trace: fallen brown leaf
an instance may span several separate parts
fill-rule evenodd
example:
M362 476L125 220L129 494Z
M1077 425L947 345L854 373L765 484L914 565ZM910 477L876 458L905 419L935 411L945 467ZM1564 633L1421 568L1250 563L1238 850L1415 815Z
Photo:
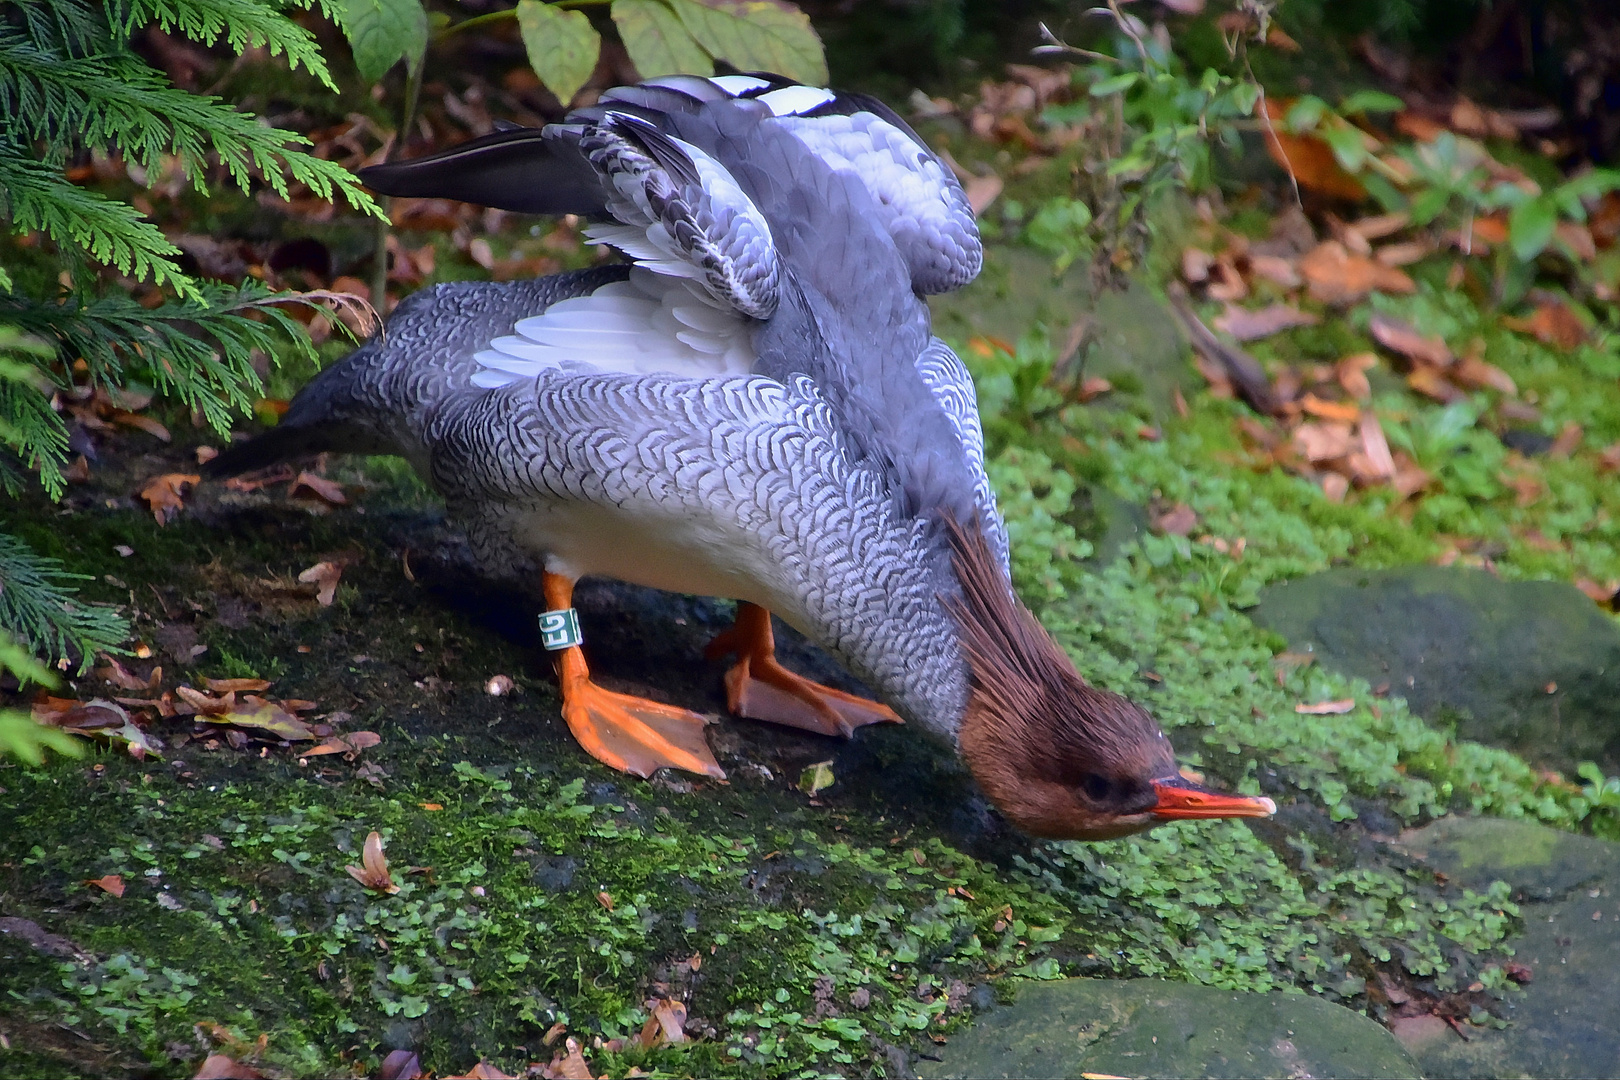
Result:
M578 1041L570 1036L565 1043L565 1053L558 1055L548 1064L541 1067L541 1076L546 1080L594 1080L593 1073L584 1058Z
M153 478L139 491L139 497L148 503L149 508L159 525L165 525L184 505L184 488L188 485L195 485L202 480L199 474L168 473Z
M1620 598L1620 580L1612 580L1607 583L1601 583L1586 577L1577 577L1574 582L1576 587L1599 605L1612 610L1616 610L1616 600Z
M1083 379L1075 391L1075 395L1081 403L1087 403L1105 394L1112 392L1113 386L1109 380L1098 376L1089 376Z
M1410 223L1410 215L1403 210L1359 219L1347 225L1366 241L1382 239L1402 230Z
M1374 259L1383 265L1391 267L1400 267L1418 262L1433 252L1433 246L1427 241L1414 241L1388 244L1380 246L1373 254Z
M1314 325L1320 321L1319 317L1288 304L1275 303L1257 311L1229 305L1224 312L1213 320L1214 328L1229 334L1239 341L1257 340L1294 327Z
M1004 185L1002 179L994 174L986 176L975 176L968 180L964 186L964 192L975 216L982 215L1001 193Z
M117 898L121 898L125 891L125 884L121 875L111 874L95 879L86 879L83 884L93 886Z
M1303 282L1292 260L1275 255L1263 254L1251 254L1250 259L1250 270L1253 275L1285 289L1296 288Z
M1349 424L1334 422L1306 422L1292 432L1292 442L1301 455L1313 463L1335 460L1346 456L1358 449L1359 441L1355 437Z
M400 888L392 879L379 832L373 831L368 834L363 847L363 866L348 865L346 869L350 876L366 888L386 894L396 894Z
M1230 253L1223 253L1216 260L1210 270L1209 279L1206 285L1206 293L1210 298L1229 303L1240 301L1247 297L1249 293L1248 283L1238 269Z
M1506 372L1476 356L1464 356L1448 373L1448 377L1454 382L1468 389L1493 389L1511 397L1517 393L1516 384Z
M1584 431L1581 425L1570 421L1564 427L1547 451L1547 457L1555 459L1562 459L1567 458L1579 448L1584 437Z
M94 670L95 675L119 689L143 691L156 689L161 677L161 668L154 669L155 679L143 680L129 672L116 658L107 655L105 665Z
M1197 285L1205 283L1208 279L1210 270L1214 263L1214 257L1209 253L1197 247L1188 247L1183 250L1181 262L1181 271L1183 279L1189 284Z
M251 1066L238 1061L224 1054L215 1053L208 1055L192 1080L264 1080L264 1074Z
M1502 317L1501 323L1509 329L1531 334L1544 343L1568 350L1579 346L1586 338L1585 326L1569 307L1561 301L1547 301L1540 304L1529 318Z
M670 999L659 999L651 1003L651 1017L647 1024L656 1026L656 1033L661 1042L652 1045L668 1044L672 1045L689 1041L684 1029L686 1018L686 1007L681 1001ZM645 1039L647 1032L644 1028L640 1038Z
M1297 703L1294 710L1297 714L1308 715L1333 715L1351 712L1355 707L1355 699L1341 699L1310 703Z
M1185 536L1197 525L1197 514L1190 506L1184 504L1178 504L1154 518L1152 524L1157 531L1169 535Z
M375 1080L420 1080L425 1076L417 1054L409 1050L401 1049L390 1052L384 1060Z
M1332 150L1325 141L1310 135L1296 135L1283 130L1281 125L1291 101L1267 97L1263 101L1270 123L1265 126L1267 150L1272 159L1295 179L1299 186L1328 197L1360 202L1367 196L1362 184L1340 166Z
M348 501L342 485L326 478L306 471L299 473L288 490L288 498L298 498L302 492L307 491L320 500L332 505L346 505Z
M516 1080L516 1078L504 1072L484 1061L480 1060L467 1073L445 1078L445 1080ZM588 1080L592 1080L591 1075L587 1069L585 1076Z
M1448 367L1455 361L1455 356L1442 338L1436 335L1425 335L1406 322L1382 314L1373 316L1369 323L1369 332L1376 342L1417 364L1443 368Z
M1388 480L1394 477L1397 470L1384 433L1377 417L1369 413L1360 418L1359 433L1362 446L1361 455L1365 458L1367 469L1366 478L1373 480Z
M170 442L172 437L168 429L154 418L116 408L111 414L111 418L114 422L143 431L154 436L164 443Z
M1304 413L1326 420L1353 423L1361 416L1361 408L1353 402L1328 401L1318 398L1315 394L1307 392L1300 400L1299 404Z
M245 706L232 708L223 713L206 717L208 722L239 728L263 731L285 741L313 741L316 737L314 730L290 712L275 703L249 694L245 699Z
M1368 400L1371 395L1371 385L1365 373L1378 364L1377 356L1369 351L1345 356L1335 364L1335 378L1343 389L1356 400Z
M233 679L205 679L205 684L211 692L222 694L236 692L254 692L266 690L272 684L269 680L246 678L235 678Z
M1344 305L1357 302L1373 291L1403 294L1415 293L1416 285L1404 272L1366 257L1352 254L1337 240L1328 240L1319 245L1300 260L1299 269L1307 283L1310 295L1321 302L1338 305Z
M315 584L317 588L316 599L321 606L330 606L334 601L336 589L341 579L343 564L338 562L322 561L306 569L299 574L298 581L305 584Z
M1620 471L1620 441L1604 449L1599 456L1599 469L1603 472L1611 472Z
M1428 367L1415 367L1406 377L1407 384L1414 390L1437 401L1447 404L1461 399L1464 395L1462 390L1448 380L1436 369Z
M83 702L65 699L43 698L33 702L32 713L37 721L59 727L71 733L86 737L98 737L124 742L132 757L142 761L149 752L160 757L163 743L136 726L125 708L116 702L100 699Z
M358 731L344 735L331 737L311 749L299 751L301 756L308 757L336 754L344 754L352 759L365 749L379 744L381 740L378 734L368 731Z
M1564 246L1577 261L1590 262L1597 257L1597 246L1592 230L1585 224L1576 222L1562 221L1555 226L1555 239Z

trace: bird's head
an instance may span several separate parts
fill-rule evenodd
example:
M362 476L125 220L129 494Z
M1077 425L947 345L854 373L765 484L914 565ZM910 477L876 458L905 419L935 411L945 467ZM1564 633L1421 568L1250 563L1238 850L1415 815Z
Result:
M1176 818L1267 817L1276 812L1272 799L1219 793L1181 775L1163 730L1145 710L1121 696L1090 686L1030 612L1014 596L1001 567L978 528L945 519L961 594L948 602L957 623L970 677L970 696L957 737L961 752L985 793L1014 824L1035 837L1098 840L1127 835Z

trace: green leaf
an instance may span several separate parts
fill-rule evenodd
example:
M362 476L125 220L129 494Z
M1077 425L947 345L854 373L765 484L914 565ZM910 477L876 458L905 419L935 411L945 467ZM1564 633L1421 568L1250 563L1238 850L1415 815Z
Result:
M29 714L18 710L0 710L0 760L10 753L31 766L43 764L46 748L70 757L82 756L82 748L73 738L59 729L36 723Z
M1092 84L1089 89L1090 96L1097 97L1104 97L1127 90L1139 81L1140 73L1132 71L1128 71L1108 78L1102 79Z
M1360 170L1368 156L1363 135L1360 130L1347 124L1320 129L1317 134L1332 150L1336 160L1346 171L1354 173Z
M1430 187L1421 191L1412 201L1411 214L1413 224L1420 227L1427 224L1439 215L1450 202L1451 194L1447 189L1440 187Z
M1516 257L1525 262L1532 260L1544 250L1554 234L1557 222L1557 208L1552 198L1545 195L1521 202L1512 212L1509 218L1509 241Z
M1343 115L1398 112L1405 108L1404 100L1394 95L1378 91L1364 90L1349 95L1341 103L1339 111Z
M565 107L589 78L596 67L602 41L585 14L579 11L566 11L538 0L519 0L516 10L518 22L530 63L538 77Z
M428 21L420 0L344 0L342 28L351 46L356 66L362 78L371 83L377 82L401 59L405 60L408 70L413 73L423 60L428 39Z
M697 42L673 10L659 0L612 0L611 15L631 59L642 78L679 73L710 75L713 71L712 58Z
M829 77L823 47L807 16L794 5L773 0L670 0L671 6L696 42L714 58L722 59L743 70L771 71L810 85L824 85Z
M1284 117L1284 123L1291 132L1302 133L1316 128L1330 111L1325 101L1314 95L1304 95L1291 105Z

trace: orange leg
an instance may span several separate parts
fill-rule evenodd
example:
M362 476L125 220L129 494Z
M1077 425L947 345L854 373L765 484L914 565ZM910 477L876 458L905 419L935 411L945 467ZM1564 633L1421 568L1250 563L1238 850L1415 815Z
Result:
M702 732L708 721L689 710L605 690L592 681L581 648L576 645L553 653L563 699L563 717L580 745L594 757L613 768L645 778L661 767L672 767L717 778L726 776L712 755ZM544 597L550 610L570 609L573 581L548 572L543 575Z
M855 728L874 723L902 721L889 707L808 680L783 668L774 656L774 640L769 611L751 603L740 601L734 626L711 641L705 652L709 660L735 653L739 660L725 675L729 708L738 715L829 735L850 736Z

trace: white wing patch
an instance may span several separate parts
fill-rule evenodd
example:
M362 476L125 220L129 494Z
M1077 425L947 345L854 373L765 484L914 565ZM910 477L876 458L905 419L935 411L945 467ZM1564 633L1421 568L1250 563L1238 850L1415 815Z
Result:
M813 117L783 117L779 120L806 146L835 169L854 172L874 198L884 225L911 268L914 288L929 295L961 287L976 277L982 262L982 247L970 205L956 180L931 153L902 130L871 112Z
M700 378L751 373L756 358L750 335L755 323L729 306L719 306L702 286L685 278L661 276L637 266L627 281L610 283L589 294L555 303L541 314L518 321L513 335L498 338L474 356L481 369L472 376L474 386L492 388L532 379L549 370L577 373L665 374Z
M731 96L735 97L742 96L763 89L767 88L772 84L767 80L754 76L738 74L710 78L709 81Z
M756 99L768 106L773 114L778 117L797 115L811 111L834 100L836 95L833 91L823 88L795 85L760 95Z

